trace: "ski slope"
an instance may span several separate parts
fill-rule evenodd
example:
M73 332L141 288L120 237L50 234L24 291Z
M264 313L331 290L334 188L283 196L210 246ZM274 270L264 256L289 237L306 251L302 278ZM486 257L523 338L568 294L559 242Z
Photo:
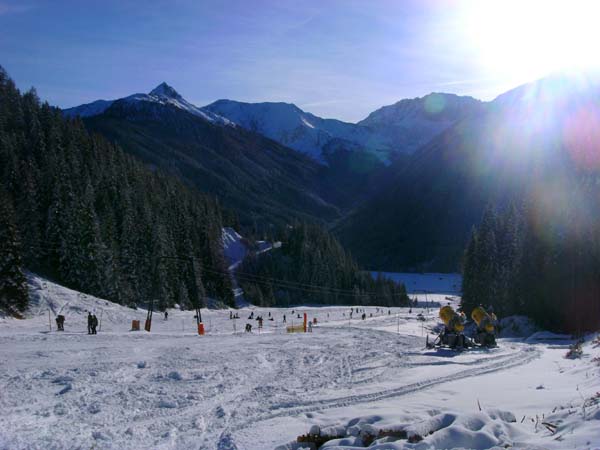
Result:
M69 290L31 275L32 306L26 320L0 318L0 449L243 449L298 448L294 439L316 425L325 430L337 430L347 438L326 444L327 449L362 448L361 433L385 428L403 427L428 436L419 444L408 444L406 440L371 447L381 449L485 448L517 443L519 448L592 448L600 446L599 406L589 405L583 417L582 403L600 390L599 368L592 360L600 351L588 342L582 360L564 360L567 342L553 335L538 334L531 339L501 339L499 348L461 353L424 350L425 336L437 326L437 308L391 308L366 307L367 320L349 316L350 307L275 309L247 307L239 310L240 320L229 320L230 310L201 310L208 335L196 336L194 312L170 310L168 320L155 312L150 333L129 331L132 319L144 320L147 314ZM285 334L282 319L285 313L288 325L299 325L298 312L319 319L312 333ZM532 418L562 414L560 440ZM93 337L86 334L86 316L89 309L102 318L101 331ZM47 313L66 315L65 333L57 332ZM247 319L251 311L264 317L264 329L258 332L256 321ZM445 294L428 294L428 301L447 302ZM253 333L241 332L246 323L253 323ZM417 321L417 313L422 313L426 321Z

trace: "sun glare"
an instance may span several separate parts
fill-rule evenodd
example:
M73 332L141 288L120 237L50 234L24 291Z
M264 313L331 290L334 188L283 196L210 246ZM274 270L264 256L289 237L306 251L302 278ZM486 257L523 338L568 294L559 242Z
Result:
M465 23L470 45L475 48L476 57L485 72L492 76L504 79L508 82L522 82L544 76L551 72L560 71L598 69L600 55L596 46L600 39L600 1L591 1L514 0L486 1L478 0L470 3L465 12Z

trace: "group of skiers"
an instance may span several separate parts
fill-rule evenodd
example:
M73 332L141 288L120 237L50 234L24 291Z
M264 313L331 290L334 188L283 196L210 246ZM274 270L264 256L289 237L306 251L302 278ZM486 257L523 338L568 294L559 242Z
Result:
M88 334L97 334L97 328L99 323L98 319L95 314L88 312L87 322L88 328ZM65 316L61 314L58 314L55 320L57 327L57 331L64 331Z

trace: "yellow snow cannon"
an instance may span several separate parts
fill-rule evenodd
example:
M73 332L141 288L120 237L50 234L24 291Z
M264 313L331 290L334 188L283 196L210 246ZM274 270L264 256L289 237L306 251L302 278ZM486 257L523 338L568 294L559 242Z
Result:
M477 326L476 333L474 337L474 342L482 346L491 347L496 347L495 333L496 335L496 325L497 319L494 313L488 313L483 307L479 306L474 308L471 314L471 317Z
M460 333L464 330L464 322L463 317L456 312L451 306L447 305L440 309L439 316L448 330L453 332Z
M493 333L495 328L493 323L494 321L491 315L482 307L478 306L471 312L471 317L476 324L478 329L489 333Z
M432 343L427 340L427 348L442 347L448 347L454 349L463 349L472 345L468 339L463 334L465 318L463 314L457 313L451 306L447 305L440 309L439 316L444 325L443 329L436 340Z

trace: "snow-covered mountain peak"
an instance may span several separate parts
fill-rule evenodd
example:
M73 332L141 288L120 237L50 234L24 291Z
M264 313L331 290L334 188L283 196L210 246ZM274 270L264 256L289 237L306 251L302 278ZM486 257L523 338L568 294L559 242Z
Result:
M277 102L248 103L229 100L219 100L201 109L208 112L214 113L227 118L241 127L264 135L296 150L306 154L318 161L324 162L326 153L334 148L354 149L359 148L363 151L370 152L385 160L388 158L391 147L387 142L383 142L367 128L333 119L324 119L304 111L293 103Z
M166 83L167 82L163 82L160 84L149 93L151 95L158 96L175 99L180 100L184 100L182 96L171 86Z
M373 112L357 124L368 128L389 141L394 143L406 153L412 153L431 140L436 136L464 118L482 111L484 106L482 102L471 97L452 94L434 92L421 97L401 100L391 105L384 106Z
M220 125L235 126L233 122L215 113L201 109L186 100L171 86L164 81L147 94L143 93L138 93L116 100L106 101L102 100L72 108L63 110L63 114L68 117L88 117L98 115L103 113L115 103L125 104L132 108L138 108L148 104L157 104L176 108L187 112L212 123Z

